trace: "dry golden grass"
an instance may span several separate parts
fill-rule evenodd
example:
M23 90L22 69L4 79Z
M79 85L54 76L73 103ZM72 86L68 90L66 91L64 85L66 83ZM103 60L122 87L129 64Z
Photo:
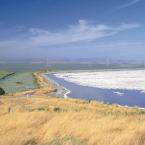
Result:
M42 95L36 94L29 98L24 97L19 94L21 96L2 96L0 99L0 145L145 145L145 112L137 109L131 109L123 107L110 105L101 104L94 101L90 102L82 100L57 98L47 97L47 95ZM11 107L11 112L7 112L9 107Z

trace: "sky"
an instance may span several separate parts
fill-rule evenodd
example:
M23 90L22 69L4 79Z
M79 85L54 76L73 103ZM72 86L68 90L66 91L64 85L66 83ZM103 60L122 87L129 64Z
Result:
M145 61L145 0L0 0L0 58L10 59L11 58L74 58L100 58L130 60L141 60Z

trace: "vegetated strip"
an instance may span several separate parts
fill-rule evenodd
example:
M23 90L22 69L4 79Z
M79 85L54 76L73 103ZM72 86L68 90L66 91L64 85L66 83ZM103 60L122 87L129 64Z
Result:
M6 78L10 76L15 75L15 72L13 72L8 74L7 74L0 78L0 80L6 79Z

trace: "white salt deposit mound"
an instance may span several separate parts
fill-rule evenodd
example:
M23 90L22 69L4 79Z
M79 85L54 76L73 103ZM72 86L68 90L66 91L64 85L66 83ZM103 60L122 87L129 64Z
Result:
M56 77L61 78L67 81L75 83L80 85L94 87L98 88L111 89L121 89L138 90L145 91L145 70L126 70L116 71L113 70L109 71L97 71L89 72L91 71L85 72L59 73L55 74Z

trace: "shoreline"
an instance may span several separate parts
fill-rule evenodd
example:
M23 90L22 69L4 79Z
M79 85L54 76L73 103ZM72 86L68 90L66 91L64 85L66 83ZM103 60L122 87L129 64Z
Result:
M66 99L68 98L71 99L76 99L81 101L86 100L84 101L89 101L86 99L82 99L70 97L69 96L68 94L71 93L71 90L68 89L63 86L62 86L58 83L55 81L51 79L44 75L49 74L44 71L40 71L38 72L34 72L33 75L36 80L36 81L38 84L39 85L38 88L34 89L29 89L24 91L13 93L5 94L4 96L18 97L19 96L24 97L28 96L33 97L39 96L48 97L48 96L53 97L58 97ZM121 105L114 103L107 103L107 102L94 100L92 98L91 102L95 102L106 105L111 106L109 105L113 106L117 106L130 109L136 109L136 108L141 110L145 110L145 108L136 106L133 106ZM56 95L57 90L58 91L61 92L60 95ZM63 92L63 96L62 94Z
M44 77L50 82L54 85L55 85L55 86L57 90L56 92L52 92L57 95L57 91L59 95L60 94L60 97L62 97L61 95L63 95L63 99L64 97L65 99L69 98L68 94L72 92L71 91L65 87L60 85L60 84L55 81L46 75L49 73L44 73L43 76ZM64 92L64 90L65 90L65 91Z
M64 90L65 88L66 92L64 93L63 94L63 98L66 98L64 99L68 98L82 100L86 100L87 101L90 99L83 99L77 98L73 97L75 98L69 96L68 94L72 93L70 92L72 91L66 88L67 87L62 86L58 83L52 79L48 76L46 75L49 73L45 73L45 76L43 76L47 78L45 79L52 80L49 82L51 82L56 85L57 90L61 90L59 89ZM94 100L89 100L91 101L95 101L99 103L103 103L104 104L113 106L115 106L113 105L118 106L131 109L136 109L136 108L141 110L145 110L145 107L134 106L124 105L119 105L121 104L107 102Z
M102 72L106 71L104 72L109 71L125 71L140 70L145 70L145 67L141 67L143 68L113 68L115 69L111 68L107 68L93 69L78 69L70 70L72 69L65 70L61 70L51 71L51 73L65 73L65 72L69 73L72 72L70 73L81 72L97 72L95 71L101 72L102 70Z
M12 93L8 93L4 95L7 96L14 96L12 97L21 96L30 96L32 97L36 95L38 96L39 95L44 96L48 96L49 93L57 91L56 90L56 88L46 79L41 75L45 72L41 71L39 71L37 72L32 73L33 76L37 84L37 88L33 89L27 89L23 91L19 91Z

